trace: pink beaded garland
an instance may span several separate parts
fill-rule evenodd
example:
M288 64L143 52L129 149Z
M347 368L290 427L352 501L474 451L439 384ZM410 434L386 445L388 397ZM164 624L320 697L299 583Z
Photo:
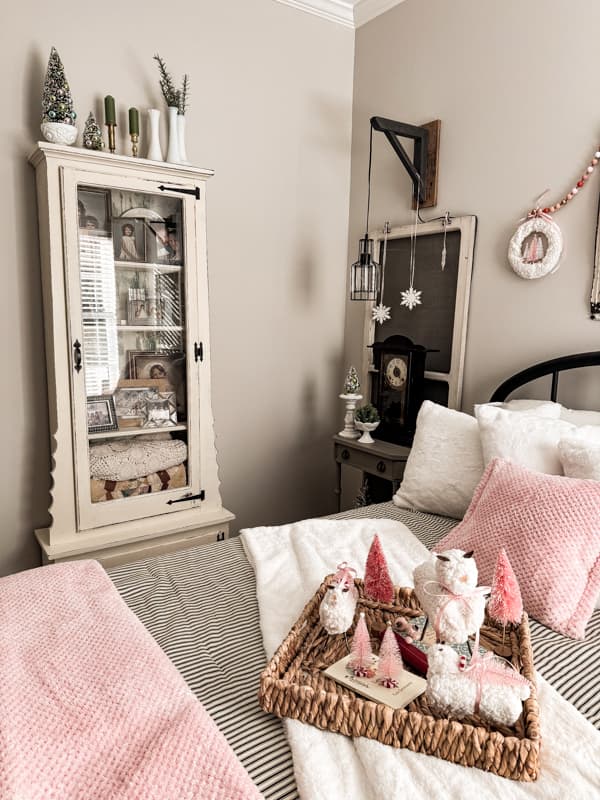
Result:
M574 198L575 196L588 180L600 160L600 149L595 152L595 153L585 171L572 189L559 201L542 209L543 213L548 214L556 212L568 202Z

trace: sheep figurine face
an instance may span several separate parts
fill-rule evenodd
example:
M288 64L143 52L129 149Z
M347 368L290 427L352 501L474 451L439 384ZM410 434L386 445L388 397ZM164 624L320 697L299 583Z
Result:
M358 594L351 575L338 573L329 585L320 606L319 612L320 620L323 626L330 635L345 633L353 623Z
M515 671L491 655L473 661L464 669L460 669L459 654L447 645L433 645L428 652L428 665L426 697L431 706L441 713L458 718L474 714L478 714L482 719L494 724L512 725L516 722L523 710L523 701L529 697L531 691L529 682Z
M413 573L415 593L424 612L435 627L437 640L454 644L463 643L481 627L484 617L486 587L477 587L478 574L472 551L466 553L461 550L453 549L438 554L432 553L428 560L417 566Z

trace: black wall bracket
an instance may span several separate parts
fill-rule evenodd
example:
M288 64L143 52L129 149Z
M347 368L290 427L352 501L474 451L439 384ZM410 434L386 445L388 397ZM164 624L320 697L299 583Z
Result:
M431 207L437 204L437 188L439 149L439 144L441 121L437 120L421 126L416 126L380 117L372 117L370 121L373 130L383 132L411 178L413 185L413 208L418 195L420 199L420 207ZM414 140L414 155L412 160L400 142L400 137Z

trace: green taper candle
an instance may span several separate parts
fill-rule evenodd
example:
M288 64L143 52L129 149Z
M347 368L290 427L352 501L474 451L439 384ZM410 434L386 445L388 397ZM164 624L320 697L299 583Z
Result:
M113 96L107 95L104 100L105 114L105 124L108 125L112 124L116 124L116 118L115 101Z
M129 109L129 131L130 135L135 134L139 134L139 113L137 108L133 107Z

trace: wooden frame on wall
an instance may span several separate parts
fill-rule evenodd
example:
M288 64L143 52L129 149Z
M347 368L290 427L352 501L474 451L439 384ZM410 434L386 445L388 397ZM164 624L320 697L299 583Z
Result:
M405 250L409 248L413 225L393 227L388 234L388 245L383 304L391 307L391 319L380 325L371 319L375 301L365 303L363 339L362 382L371 392L371 378L375 371L370 345L395 334L406 335L414 341L439 352L427 356L425 379L433 386L439 381L442 395L447 396L447 406L456 410L461 408L468 314L477 220L475 216L451 217L446 229L447 259L443 274L441 267L441 253L444 235L443 219L420 224L417 230L414 288L422 291L422 304L411 311L401 306L398 286L408 289L408 259ZM375 250L379 261L383 242L383 232L375 237ZM434 250L436 254L429 258L419 257L419 249Z

